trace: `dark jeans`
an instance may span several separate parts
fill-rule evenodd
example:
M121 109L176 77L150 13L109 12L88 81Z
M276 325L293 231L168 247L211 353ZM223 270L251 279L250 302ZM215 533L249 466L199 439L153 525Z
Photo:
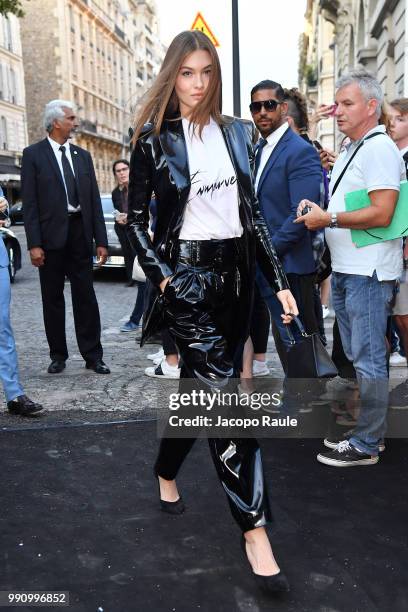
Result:
M176 345L172 336L167 329L163 329L161 333L162 339L162 346L164 354L165 355L173 355L178 353L178 350Z
M252 312L250 331L250 335L253 345L254 353L259 354L266 353L270 326L270 316L267 304L262 297L256 284L255 283L254 300Z
M124 259L125 261L126 276L129 283L132 279L133 265L135 254L131 245L128 238L126 230L126 225L115 223L114 228L120 242Z
M135 305L132 313L129 320L138 325L143 315L144 311L144 303L146 287L146 282L137 282L137 295Z

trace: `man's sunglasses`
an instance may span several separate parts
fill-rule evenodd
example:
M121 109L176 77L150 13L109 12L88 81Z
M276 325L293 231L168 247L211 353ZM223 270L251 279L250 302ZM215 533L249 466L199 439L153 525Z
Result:
M262 109L263 106L266 111L275 111L280 103L282 102L280 102L274 99L270 99L268 100L251 102L249 106L250 112L253 114L259 113Z

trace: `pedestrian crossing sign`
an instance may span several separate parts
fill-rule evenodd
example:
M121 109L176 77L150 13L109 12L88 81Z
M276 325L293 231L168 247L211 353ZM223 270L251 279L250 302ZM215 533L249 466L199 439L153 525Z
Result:
M211 40L215 47L220 47L218 41L214 35L200 12L198 12L191 27L191 30L197 30L201 31Z

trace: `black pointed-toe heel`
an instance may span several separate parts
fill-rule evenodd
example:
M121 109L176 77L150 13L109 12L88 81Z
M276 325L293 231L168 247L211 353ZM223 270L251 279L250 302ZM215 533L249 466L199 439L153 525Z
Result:
M172 515L180 515L184 513L186 508L183 500L181 496L174 502L165 501L160 498L160 486L157 474L155 472L156 482L157 480L160 502L160 507L162 511Z
M160 506L162 511L174 515L182 515L185 511L185 506L184 502L180 496L177 501L173 502L168 502L160 499Z
M289 583L285 575L280 571L276 574L265 576L257 574L252 570L252 573L255 579L257 585L260 590L265 594L275 594L287 592L290 590ZM246 541L244 535L242 535L241 544L242 549L248 562L248 558L246 550Z

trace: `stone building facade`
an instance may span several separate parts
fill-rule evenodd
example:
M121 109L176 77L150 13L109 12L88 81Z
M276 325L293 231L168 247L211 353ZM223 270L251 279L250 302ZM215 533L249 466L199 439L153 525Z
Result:
M11 203L18 199L20 183L20 170L22 150L27 145L27 133L25 117L25 94L24 75L19 21L14 15L0 16L0 184L6 196Z
M101 192L110 191L113 185L112 163L115 159L129 156L128 129L131 124L133 110L141 94L154 76L161 62L163 49L159 40L155 5L153 0L28 0L23 3L26 16L21 20L26 89L30 104L27 110L28 133L30 144L45 136L41 121L44 105L51 99L58 98L72 100L77 106L80 123L75 142L89 151L93 158Z
M382 86L387 99L408 95L408 0L307 0L305 20L305 31L302 37L300 47L299 80L301 89L308 95L312 106L333 101L334 82L339 76L354 68L365 68L376 75ZM335 123L330 119L319 124L318 135L326 146L330 146L335 134Z

